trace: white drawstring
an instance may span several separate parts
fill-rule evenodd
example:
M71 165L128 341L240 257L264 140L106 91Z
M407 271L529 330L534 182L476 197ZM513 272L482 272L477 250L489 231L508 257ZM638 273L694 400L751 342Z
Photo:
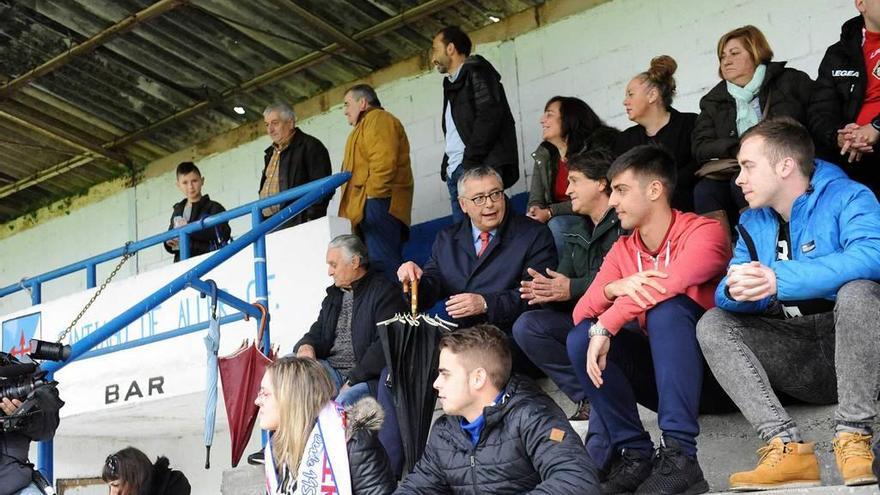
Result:
M670 257L671 245L671 241L667 240L665 252L665 262L664 267L668 268ZM643 272L642 255L641 251L637 249L637 268L639 273ZM659 255L652 258L654 265L654 269L659 270Z

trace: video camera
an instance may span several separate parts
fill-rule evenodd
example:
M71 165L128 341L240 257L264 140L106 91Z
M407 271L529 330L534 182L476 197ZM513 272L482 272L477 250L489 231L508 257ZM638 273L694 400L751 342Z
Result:
M0 398L7 398L11 400L18 400L22 403L11 416L0 415L0 433L22 430L38 405L36 399L37 391L43 387L56 387L58 382L46 380L46 373L40 369L38 364L35 360L63 361L69 358L71 351L71 346L31 339L28 355L19 358L4 352L0 352Z

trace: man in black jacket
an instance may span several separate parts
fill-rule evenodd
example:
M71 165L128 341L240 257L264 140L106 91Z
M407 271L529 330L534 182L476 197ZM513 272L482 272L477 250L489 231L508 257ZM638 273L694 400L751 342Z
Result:
M367 394L376 396L379 375L385 365L383 352L376 328L377 323L388 319L404 309L399 287L378 273L370 271L366 247L356 235L341 235L331 241L327 253L328 273L334 280L334 285L328 287L318 318L309 331L293 348L296 355L320 360L327 369L338 390L337 402L348 406Z
M595 469L580 439L570 426L561 409L528 378L511 375L511 358L506 337L496 326L478 325L445 335L440 342L439 375L434 384L445 414L435 421L423 456L395 493L399 495L414 494L426 495L495 493L508 494L586 495L599 493Z
M331 166L329 154L325 146L316 138L307 134L295 126L295 114L291 107L283 103L276 103L266 108L263 114L267 133L274 143L265 150L264 167L260 183L259 196L264 198L327 176L331 175ZM291 227L325 216L331 195L323 200L316 202L304 211L286 222L281 228ZM290 203L263 208L262 212L263 218L268 218Z
M472 41L459 27L451 26L443 29L435 35L432 45L432 62L440 73L448 75L443 81L444 101L442 126L445 137L445 153L441 168L441 178L446 182L449 189L454 222L460 222L464 217L458 203L457 182L464 170L484 165L494 167L503 178L504 188L510 188L519 178L519 164L514 121L499 74L489 62L479 55L470 56Z
M16 431L4 431L0 427L0 495L11 495L20 493L42 493L32 481L34 473L33 465L27 461L31 441L42 441L52 439L59 424L59 409L65 404L59 398L57 389L52 385L43 385L34 390L31 401L35 403L35 408L28 413L29 417ZM22 401L0 396L0 416L12 416L22 405ZM6 353L0 353L0 366L10 366L15 364Z
M820 65L809 109L810 130L817 147L818 154L824 159L841 164L852 178L867 185L877 194L880 189L880 111L880 3L866 0L856 0L855 4L861 15L846 21L841 28L840 40L829 47Z
M204 184L204 178L196 165L191 162L183 162L178 165L176 173L178 187L185 197L184 199L174 205L169 226L169 230L180 227L185 225L225 211L224 207L219 203L211 200L208 195L202 195L202 188ZM229 223L225 222L214 227L208 228L189 234L189 257L201 255L215 250L227 244L231 238L231 231ZM180 261L179 239L175 238L165 242L164 246L167 252L174 254L174 263Z

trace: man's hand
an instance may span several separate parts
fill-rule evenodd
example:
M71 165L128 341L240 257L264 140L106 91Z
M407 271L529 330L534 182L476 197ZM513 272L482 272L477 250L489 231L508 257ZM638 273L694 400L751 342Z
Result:
M416 281L420 280L423 273L422 269L418 265L411 261L409 261L402 264L397 271L397 275L403 286L404 293L409 293L410 285L411 281L415 280Z
M859 161L864 154L873 153L873 148L880 138L880 133L869 124L861 126L854 123L849 123L843 128L838 130L837 143L841 150L839 154L844 155L848 154L848 162Z
M0 408L7 417L11 415L22 405L21 401L14 399L10 400L10 399L4 397L0 403Z
M299 347L296 354L297 357L306 358L316 359L316 355L315 350L313 346L308 344L304 344Z
M175 251L179 250L179 240L178 238L174 238L166 241L165 240L165 244L169 246L169 248Z
M486 302L482 295L473 293L462 293L451 296L446 303L446 310L449 316L456 319L483 314L486 310Z
M549 269L546 270L548 276L544 276L539 272L531 268L527 268L529 275L533 277L533 281L525 281L521 282L521 297L528 300L530 305L542 304L557 301L567 301L571 298L570 287L570 279L564 275Z
M645 286L650 286L662 294L666 294L666 289L654 278L668 278L667 273L657 270L647 270L610 283L605 286L604 292L607 299L612 300L622 296L628 296L642 308L647 310L647 301L653 305L657 303L655 299L650 293Z
M551 213L549 208L545 208L538 206L531 206L528 210L526 215L542 223L547 223L551 217Z
M743 265L732 265L728 270L728 276L726 282L729 294L735 301L758 301L777 293L777 285L775 273L772 269L758 262L751 262Z
M607 363L607 356L610 350L611 338L606 336L598 335L590 338L586 359L586 370L590 379L598 389L603 385L602 372L605 368Z

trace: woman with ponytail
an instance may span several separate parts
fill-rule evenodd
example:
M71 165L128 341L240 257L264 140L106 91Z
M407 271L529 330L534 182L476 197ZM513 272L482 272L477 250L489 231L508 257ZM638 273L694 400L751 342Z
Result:
M341 495L383 495L391 493L396 486L387 457L376 436L383 420L382 407L371 397L362 399L346 410L332 400L335 389L324 367L314 359L289 356L280 359L267 368L255 403L260 409L260 427L273 433L264 453L265 465L266 493L270 495L288 495L308 493L337 493Z
M694 173L697 167L691 152L691 137L697 116L693 113L683 113L673 108L672 104L676 89L676 82L673 76L677 68L677 63L671 56L661 55L652 59L648 70L638 74L628 83L623 104L630 120L637 124L619 134L615 147L615 154L620 155L637 146L649 144L659 145L667 149L675 158L678 172L676 187L672 199L673 208L683 211L693 211L693 191L696 180Z

